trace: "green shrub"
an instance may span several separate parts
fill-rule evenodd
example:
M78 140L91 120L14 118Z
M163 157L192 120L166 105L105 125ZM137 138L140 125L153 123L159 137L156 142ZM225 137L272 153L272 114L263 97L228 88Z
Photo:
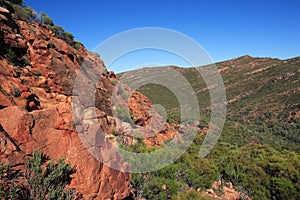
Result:
M131 180L130 178L131 186L136 189L137 193L137 197L142 198L143 196L143 191L144 193L143 189L145 185L147 182L147 176L146 174L142 174L135 173L131 174Z
M13 48L7 47L6 48L5 57L11 62L15 65L21 67L23 67L30 64L30 62L26 56L22 56L17 54Z
M1 164L0 167L0 198L3 199L17 199L18 197L18 192L20 191L20 187L15 184L16 180L19 176L20 175L19 172L13 171L11 169L9 165L5 164Z
M45 13L44 12L40 12L37 20L39 20L37 21L41 24L47 25L54 26L54 23L52 19Z
M26 165L25 172L21 178L26 180L23 185L19 185L15 184L18 180L21 175L21 173L17 171L13 171L8 165L0 165L0 199L24 199L28 200L45 199L52 200L56 199L65 200L72 200L75 196L75 189L67 189L66 187L70 182L70 175L75 172L70 165L65 163L64 159L58 160L56 164L51 160L48 162L49 159L39 151L34 151L32 158L29 159Z
M219 175L218 169L207 159L201 159L195 156L191 156L189 153L185 153L183 156L174 163L167 166L159 170L141 175L139 174L134 174L132 181L132 185L136 186L137 192L141 197L148 199L168 199L171 197L177 197L178 190L182 191L185 190L186 187L201 188L201 189L210 188L212 183L218 179ZM139 149L135 147L135 152L149 152L148 148L145 146ZM164 159L163 156L166 156L167 159L171 157L169 153L165 154L157 157L157 159ZM163 191L161 188L164 183L167 189ZM135 144L141 146L140 142ZM154 160L151 162L156 163L156 161ZM133 149L133 146L128 147ZM164 181L168 179L168 182ZM156 191L152 193L150 191ZM176 185L173 184L176 182ZM176 190L172 189L176 188Z
M119 80L115 80L111 79L109 80L112 85L115 86L117 85L118 81Z
M21 19L26 20L30 22L35 20L36 21L41 24L46 25L53 33L56 37L63 40L69 44L70 45L79 50L82 46L81 42L75 41L74 40L74 35L68 32L64 32L66 31L60 26L55 25L53 21L46 13L42 12L39 13L39 16L31 7L27 6L22 6L23 3L20 3L16 4L12 4L12 6L16 15Z
M116 136L116 137L120 135L120 134L114 127L112 130L112 135Z
M15 52L10 48L7 49L6 57L12 62L14 62L17 56Z
M76 49L80 49L82 46L82 44L80 42L76 41L75 40L73 47Z
M124 108L117 108L116 111L117 116L119 119L124 121L125 122L131 123L130 122L132 121L129 111L128 111Z
M52 25L47 25L50 30L51 30L53 34L58 35L60 35L64 33L64 29L60 26Z
M36 19L37 15L35 11L30 7L28 6L26 6L22 8L23 14L23 19L25 19L31 22L32 21Z
M68 32L64 32L66 31L60 26L49 24L47 24L47 26L57 38L61 39L68 43L70 45L77 49L79 49L83 46L82 45L80 42L76 41L74 41L74 35Z
M180 183L174 180L169 180L164 178L158 177L156 178L154 178L146 184L145 185L143 189L144 191L144 197L147 199L170 199L172 195L177 193L181 185L180 184Z
M21 6L16 4L14 4L12 5L15 15L20 19L26 19L25 16L25 14Z
M143 153L147 152L147 148L146 144L145 144L143 139L138 139L136 143L132 145L125 147L125 150L132 152L139 153Z
M178 112L170 110L167 110L167 114L168 116L166 121L171 124L176 123L176 124L180 124L181 121L180 117L181 119L181 114Z
M70 165L65 163L64 159L60 159L55 165L52 160L47 164L45 169L45 171L43 167L47 160L47 157L40 152L36 151L31 159L27 163L25 177L28 183L30 195L29 199L70 199L74 196L74 192L69 190L65 190L65 188L70 182L70 175L75 172Z
M299 191L297 191L292 182L288 180L284 179L274 178L275 177L271 178L271 186L272 190L271 191L272 199L281 200L287 199L291 200L295 200L300 198Z
M73 34L72 34L68 32L64 32L61 34L56 36L59 36L57 37L63 40L69 44L72 45L74 42L74 38Z

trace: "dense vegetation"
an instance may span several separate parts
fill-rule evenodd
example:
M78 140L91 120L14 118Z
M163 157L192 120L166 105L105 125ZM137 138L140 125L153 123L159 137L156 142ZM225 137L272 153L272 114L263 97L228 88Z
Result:
M20 170L15 170L8 164L1 163L0 168L0 199L15 199L34 200L38 199L59 200L70 200L74 198L75 194L75 190L71 189L67 189L66 187L70 182L70 175L75 172L69 164L65 163L64 159L60 159L54 165L54 162L37 150L28 161L25 168L25 172L21 172Z
M132 186L137 189L137 196L149 199L185 199L188 194L190 199L201 199L200 191L211 187L212 183L221 179L228 182L232 182L236 190L240 191L244 196L249 195L253 200L274 199L293 199L295 200L300 198L300 155L292 151L286 150L278 150L266 144L258 144L253 136L247 134L244 127L236 128L237 124L232 122L226 124L223 134L211 154L206 158L199 158L198 154L203 140L203 136L197 135L193 143L188 150L177 160L172 164L160 170L149 173L139 174L133 174L132 179ZM141 141L127 149L131 151L142 152L148 152L146 145ZM222 189L216 192L222 193Z
M189 150L181 158L171 165L159 171L146 174L134 174L132 184L138 188L138 194L148 199L164 199L168 198L181 199L200 199L199 194L196 189L210 188L213 181L223 180L232 182L236 190L248 195L254 199L300 199L300 119L295 114L300 108L299 99L300 75L299 71L300 59L296 58L283 61L277 59L263 58L243 57L216 64L221 69L226 69L221 73L223 77L229 102L227 119L221 137L209 156L203 159L198 158L197 154L201 146L202 138L198 136ZM165 87L153 84L140 87L139 91L146 95L155 104L160 104L166 108L168 123L180 123L180 107L175 95ZM197 94L201 111L203 115L200 119L200 128L205 128L209 122L210 112L210 98L207 90L201 90L207 87L196 69L186 69L171 67L181 73L191 84ZM161 189L163 185L167 185L166 190Z

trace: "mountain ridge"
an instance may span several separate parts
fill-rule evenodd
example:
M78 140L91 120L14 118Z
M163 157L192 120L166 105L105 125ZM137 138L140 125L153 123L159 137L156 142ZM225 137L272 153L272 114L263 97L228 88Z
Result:
M297 129L297 125L300 121L298 116L300 111L300 105L298 101L300 88L300 57L296 57L284 60L269 58L257 58L246 55L241 57L214 64L217 68L223 79L228 102L227 119L255 125L256 123L263 122L283 126L287 125L293 129ZM203 114L209 117L210 109L210 99L207 87L198 70L203 67L209 67L209 65L193 68L182 68L175 66L166 66L174 69L181 73L189 82L198 96L199 106ZM175 96L165 88L153 85L150 87L149 85L140 87L138 90L152 100L154 104L162 103L170 111L170 115L174 112L178 112L179 108L178 102L174 101ZM300 134L298 130L293 137L299 145L299 140L297 134Z

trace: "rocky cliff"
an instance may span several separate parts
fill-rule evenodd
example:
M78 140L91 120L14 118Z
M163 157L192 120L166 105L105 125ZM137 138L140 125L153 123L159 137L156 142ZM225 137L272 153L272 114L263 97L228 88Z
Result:
M87 51L82 44L58 36L54 29L59 27L52 24L52 28L35 21L21 18L10 4L0 0L0 44L0 159L1 163L7 163L22 170L28 158L34 150L40 150L46 155L55 160L63 158L75 168L75 172L72 176L70 187L74 188L86 199L123 199L131 195L130 176L127 172L130 166L118 152L116 147L120 144L127 146L137 142L133 135L138 132L143 134L145 144L152 146L160 145L178 135L176 125L169 125L157 112L149 99L140 93L133 91L127 86L123 84L119 84L113 72L108 72L103 62L97 54Z
M71 186L81 193L85 199L122 199L130 195L130 175L108 167L94 158L82 143L78 134L74 128L72 109L72 92L74 80L83 61L88 61L91 68L101 75L100 85L96 95L96 106L101 114L98 119L101 123L101 128L106 134L110 134L111 130L108 124L108 119L111 114L109 97L113 86L110 80L113 76L107 72L102 60L94 54L87 51L84 47L74 48L55 36L47 27L36 22L31 22L17 19L10 7L0 7L0 145L0 163L7 162L22 169L28 156L32 154L33 150L38 149L53 159L58 159L62 157L75 168L76 172L72 176ZM120 156L116 154L116 159L120 160ZM123 161L121 165L127 165Z

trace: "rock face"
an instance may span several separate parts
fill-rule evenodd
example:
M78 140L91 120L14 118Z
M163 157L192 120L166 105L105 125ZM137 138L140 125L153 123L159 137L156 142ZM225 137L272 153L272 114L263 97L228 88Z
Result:
M181 140L177 127L173 124L171 125L167 123L165 118L161 116L156 108L148 98L140 93L135 91L131 91L130 88L122 89L121 88L122 92L118 91L116 93L128 94L129 98L124 98L126 99L119 98L116 104L118 108L122 108L127 109L130 114L130 119L126 121L130 122L125 124L123 119L121 124L119 119L123 116L117 118L116 125L122 129L120 131L126 142L122 144L132 145L135 142L134 135L137 134L141 135L144 139L145 144L148 146L158 146L163 145L165 141L174 139L175 138ZM115 112L115 115L118 115L118 112ZM121 106L123 105L127 105L127 107Z
M72 108L72 92L74 80L81 65L85 61L89 62L91 69L102 75L98 85L95 108L100 113L97 119L100 123L100 129L107 133L111 131L108 124L109 115L111 115L110 102L110 93L113 87L110 82L110 78L115 79L115 74L107 72L103 63L97 56L89 52L83 47L76 49L54 36L48 28L35 22L29 22L16 19L13 13L6 8L0 6L0 144L0 162L8 162L13 165L23 166L27 157L32 154L33 150L39 149L45 154L54 159L58 159L62 157L75 168L76 172L72 176L71 186L81 193L85 199L122 199L130 196L130 174L110 168L94 158L83 144L78 133L74 128ZM117 159L123 167L127 165L116 153L115 159ZM105 145L104 138L99 138L99 143Z
M102 60L95 54L89 52L83 47L75 48L64 41L57 38L47 27L36 22L28 22L17 18L10 7L0 1L0 163L6 162L23 169L28 158L34 150L39 150L54 160L64 157L75 169L70 186L83 195L83 199L123 199L131 195L129 171L130 167L118 153L114 145L118 144L131 145L135 143L134 134L141 134L144 138L145 145L156 146L174 138L181 140L178 132L179 128L174 125L169 125L166 121L157 111L148 98L124 85L115 85L119 82L113 71L107 72ZM114 141L109 139L117 135ZM114 169L108 167L114 165Z

